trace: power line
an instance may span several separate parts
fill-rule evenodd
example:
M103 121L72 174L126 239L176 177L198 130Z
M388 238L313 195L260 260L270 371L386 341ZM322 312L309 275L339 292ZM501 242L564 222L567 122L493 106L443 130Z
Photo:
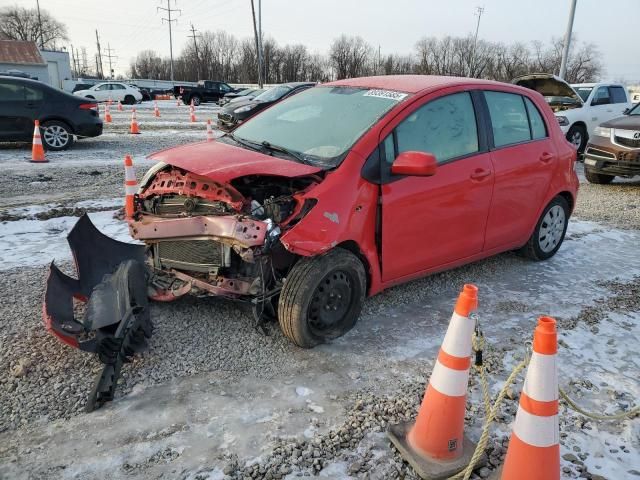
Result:
M178 12L181 14L181 9L172 9L170 6L170 0L167 0L167 8L161 7L157 7L157 11L161 10L167 12L168 18L162 17L162 22L167 21L169 28L170 50L170 71L171 81L174 82L174 73L173 56L172 33L172 22L177 22L177 20L170 17L173 12Z
M109 43L106 49L107 53L104 57L108 58L109 68L109 75L113 80L114 74L112 63L112 58L117 59L118 57L110 53L115 50L110 47Z
M95 30L96 36L97 51L96 60L96 65L97 75L100 79L104 78L103 72L103 68L101 50L98 31L97 29Z
M192 23L190 28L192 33L192 34L187 36L193 39L196 58L197 77L200 79L200 60L198 51L198 47L196 38L201 36L200 34L196 34L197 30L195 28L193 24Z

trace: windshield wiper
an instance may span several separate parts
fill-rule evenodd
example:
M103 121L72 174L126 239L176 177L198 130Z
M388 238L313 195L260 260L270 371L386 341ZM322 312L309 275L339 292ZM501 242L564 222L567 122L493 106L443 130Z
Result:
M311 163L306 160L306 158L299 153L281 146L272 144L268 141L264 141L260 144L268 150L283 153L292 157L299 161L301 163L309 165Z
M244 146L255 151L262 151L262 149L259 143L252 142L236 137L233 133L229 132L224 136L232 139L232 140L240 145Z

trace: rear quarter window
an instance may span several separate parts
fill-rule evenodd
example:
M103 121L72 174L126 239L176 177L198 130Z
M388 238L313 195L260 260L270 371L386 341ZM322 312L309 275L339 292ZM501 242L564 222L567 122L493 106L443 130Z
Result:
M19 84L7 82L0 82L0 102L6 102L19 101L24 100L24 86Z
M532 139L539 139L547 137L547 130L546 125L542 116L538 109L532 101L528 98L524 97L527 111L529 117L529 121L531 128L531 133Z
M623 87L619 86L612 86L611 88L610 86L611 103L627 103L627 97Z

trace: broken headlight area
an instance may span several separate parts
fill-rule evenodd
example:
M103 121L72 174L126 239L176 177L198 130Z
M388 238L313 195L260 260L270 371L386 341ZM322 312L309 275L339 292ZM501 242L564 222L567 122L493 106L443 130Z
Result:
M137 214L130 224L131 236L148 244L148 264L154 272L150 282L150 297L155 300L170 301L187 294L202 296L221 296L261 304L277 295L283 279L296 258L279 243L281 234L302 218L315 203L301 197L321 180L317 177L288 178L280 177L250 176L238 178L228 184L221 184L204 177L175 168L158 171L137 196Z

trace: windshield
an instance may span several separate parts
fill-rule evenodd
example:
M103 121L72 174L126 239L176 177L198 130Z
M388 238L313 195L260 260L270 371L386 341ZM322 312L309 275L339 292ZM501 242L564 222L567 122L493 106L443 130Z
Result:
M590 94L593 89L593 87L585 87L573 86L574 89L579 95L583 101L585 103Z
M255 100L264 102L268 102L277 100L283 96L287 93L293 89L289 86L281 85L279 86L273 87L265 91L261 94L255 97Z
M640 103L638 103L630 110L628 114L631 115L633 115L640 116Z
M351 87L316 87L307 90L269 108L235 130L233 134L237 139L259 145L269 144L282 147L296 154L305 162L311 163L330 168L339 165L351 146L387 112L405 98L407 94L393 91Z

